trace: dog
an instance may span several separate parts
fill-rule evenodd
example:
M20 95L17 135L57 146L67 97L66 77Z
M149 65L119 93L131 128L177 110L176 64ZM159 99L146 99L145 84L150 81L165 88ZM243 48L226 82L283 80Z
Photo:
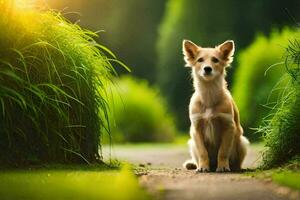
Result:
M191 156L191 159L184 162L184 167L189 170L194 169L198 172L208 172L212 171L221 172L238 171L242 169L242 164L247 152L247 148L249 141L243 135L243 129L240 123L239 111L227 87L227 83L225 79L226 73L226 69L232 63L235 47L233 40L228 40L214 48L204 48L195 44L191 41L187 40L183 40L183 53L186 66L191 68L193 81L194 91L189 104L189 115L191 123L190 132L190 138L188 142Z

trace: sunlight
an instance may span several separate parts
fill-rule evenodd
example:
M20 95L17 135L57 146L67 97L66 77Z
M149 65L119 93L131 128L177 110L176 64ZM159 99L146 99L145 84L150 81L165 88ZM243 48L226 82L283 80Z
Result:
M15 6L18 8L23 9L27 9L31 8L35 5L37 0L14 0Z

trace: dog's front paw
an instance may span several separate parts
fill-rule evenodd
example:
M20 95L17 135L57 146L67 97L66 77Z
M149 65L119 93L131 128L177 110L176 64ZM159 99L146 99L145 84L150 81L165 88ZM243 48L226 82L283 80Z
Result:
M229 167L218 167L216 170L216 172L222 173L225 172L230 172L231 171Z
M221 172L219 173L226 172L230 172L231 170L229 166L229 160L225 158L221 159L222 157L218 159L218 165L216 171L217 172Z
M210 172L209 168L205 167L202 167L198 168L194 171L197 173L206 173Z

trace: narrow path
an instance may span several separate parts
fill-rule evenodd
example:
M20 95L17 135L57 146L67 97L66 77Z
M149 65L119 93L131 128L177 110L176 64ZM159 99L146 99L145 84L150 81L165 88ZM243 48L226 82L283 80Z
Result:
M137 171L140 182L150 193L154 195L155 199L170 200L190 200L194 199L215 200L279 200L289 199L287 195L282 194L282 188L277 186L271 182L261 181L245 175L237 173L228 173L224 174L214 173L209 173L197 174L193 171L189 171L182 169L181 165L189 157L187 148L181 146L167 145L163 146L149 145L144 146L125 146L115 147L112 153L119 159L134 163L140 166ZM251 147L244 164L244 168L254 168L258 165L259 159L259 147Z

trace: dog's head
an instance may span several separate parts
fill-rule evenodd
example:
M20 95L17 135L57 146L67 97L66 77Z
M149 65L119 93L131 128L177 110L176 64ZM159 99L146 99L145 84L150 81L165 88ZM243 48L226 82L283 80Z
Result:
M183 40L183 50L184 58L187 67L192 67L193 72L194 76L195 76L202 80L206 81L210 81L225 74L225 68L233 61L234 47L234 41L230 40L226 41L219 45L214 48L204 48L199 46L188 40Z

